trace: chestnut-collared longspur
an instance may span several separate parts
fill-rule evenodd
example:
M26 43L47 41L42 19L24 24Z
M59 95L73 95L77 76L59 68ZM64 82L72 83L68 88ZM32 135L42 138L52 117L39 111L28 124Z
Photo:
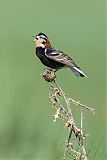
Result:
M76 76L87 77L86 74L84 74L82 70L77 66L73 59L68 56L68 55L63 52L52 47L50 42L47 36L43 33L40 33L35 36L34 35L34 40L33 40L35 44L36 48L35 47L37 57L38 57L43 64L48 67L55 70L56 71L62 68L67 67L71 69Z

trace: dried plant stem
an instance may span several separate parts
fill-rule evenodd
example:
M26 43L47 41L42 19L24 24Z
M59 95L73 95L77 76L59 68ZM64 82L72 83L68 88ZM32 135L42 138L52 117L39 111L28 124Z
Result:
M73 116L70 105L70 101L71 99L66 97L65 93L64 93L59 85L56 81L54 81L56 85L60 91L65 101L67 108L67 114L69 115L68 118L67 122L68 122L67 126L69 130L69 136L67 141L66 148L64 154L64 158L62 158L66 160L66 156L65 155L67 154L65 154L68 149L68 148L72 148L71 149L72 152L72 149L74 154L73 143L72 146L70 142L72 133L73 132L77 138L79 138L79 142L81 139L81 144L82 144L81 148L81 152L80 155L82 155L82 159L84 160L88 160L87 158L86 151L84 146L83 137L83 130L82 132L83 124L83 114L82 107L81 107L81 128L80 130L77 128L73 118ZM77 105L77 102L78 101L74 101L72 98L72 101L76 103ZM77 154L75 154L75 158L77 156L78 158ZM81 104L80 102L78 105L79 105L81 106ZM86 105L84 105L82 103L82 106L84 106ZM88 108L89 110L89 107Z
M68 99L67 98L59 85L56 80L54 82L60 91L63 96L64 99L66 103L68 110L70 110L69 103Z
M64 93L59 85L55 79L54 82L60 91L62 96L63 96L64 99L67 107L68 113L68 117L71 118L72 122L73 120L74 122L71 109L70 105L70 101L69 100L66 96L65 93Z
M84 139L82 139L82 150L83 160L88 160L86 152L84 145ZM83 137L83 108L81 106L81 134Z
M50 87L51 91L51 93L49 93L49 97L51 100L55 110L54 118L54 122L56 122L57 119L59 119L63 120L65 126L69 132L68 138L66 141L65 149L64 153L63 160L67 160L67 153L69 153L72 155L73 159L74 160L88 160L88 159L85 147L86 140L86 136L83 132L83 108L84 108L95 113L95 111L94 109L87 106L81 103L80 102L66 96L66 94L65 94L56 80L56 76L54 71L50 70L46 69L42 75L47 82L54 82L54 85ZM80 130L76 125L76 124L74 120L72 111L71 106L72 103L76 105L80 106L81 112L81 116L80 120L81 124L80 125ZM73 142L71 138L73 134L74 135L76 139L77 143L79 149L76 148L74 143ZM65 103L63 105L62 98Z
M75 104L89 110L93 112L94 114L95 112L96 111L92 108L87 106L87 105L80 103L80 101L77 101L71 98L67 98L70 99L68 100Z

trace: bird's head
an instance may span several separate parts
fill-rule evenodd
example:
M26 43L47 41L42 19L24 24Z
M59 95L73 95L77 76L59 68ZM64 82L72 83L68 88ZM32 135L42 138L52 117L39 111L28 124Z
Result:
M33 35L34 39L33 41L36 47L37 49L37 47L46 48L51 48L51 45L47 36L43 33L40 33L38 34L34 36Z

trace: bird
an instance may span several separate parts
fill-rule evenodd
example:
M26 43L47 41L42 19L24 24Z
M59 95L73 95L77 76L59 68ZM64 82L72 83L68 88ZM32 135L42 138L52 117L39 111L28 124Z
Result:
M70 68L76 76L85 77L87 77L87 75L80 69L72 58L62 51L51 46L51 44L48 37L47 36L47 35L41 32L33 36L34 38L33 42L34 42L35 47L35 51L37 56L40 60L42 64L43 64L49 68L55 71L55 72L62 68Z

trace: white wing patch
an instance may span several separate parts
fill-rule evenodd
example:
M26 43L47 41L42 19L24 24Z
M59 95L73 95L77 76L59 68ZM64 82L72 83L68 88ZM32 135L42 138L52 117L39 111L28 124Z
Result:
M53 59L53 60L64 64L70 66L68 65L72 66L73 64L73 67L75 62L68 56L62 52L58 50L52 52L48 54L47 53L47 49L45 49L45 54L48 58Z
M55 56L56 55L60 55L60 53L53 52L50 54Z

